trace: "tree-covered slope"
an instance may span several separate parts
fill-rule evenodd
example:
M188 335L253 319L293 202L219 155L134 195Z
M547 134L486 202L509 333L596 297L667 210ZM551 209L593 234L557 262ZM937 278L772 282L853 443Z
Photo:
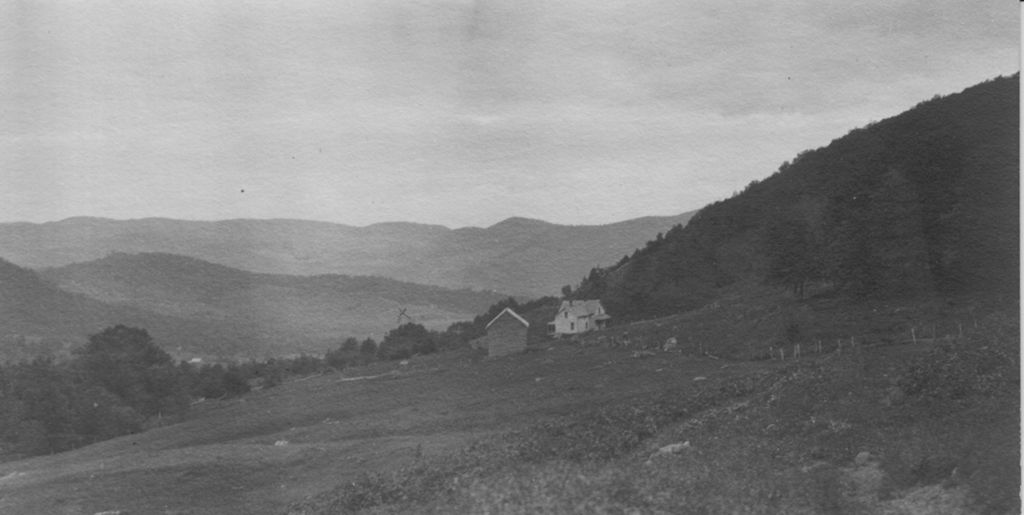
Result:
M154 312L134 306L108 304L84 295L65 291L39 277L37 273L0 259L0 361L28 359L45 352L57 353L85 342L87 336L110 326L121 324L147 328L166 350L180 356L196 355L259 356L273 352L279 340L268 338L247 327L227 327L218 321L193 319Z
M39 274L62 289L106 303L218 326L227 331L256 334L256 340L270 343L282 353L323 350L346 337L379 337L395 326L397 316L403 309L411 320L433 329L442 329L454 322L468 319L505 297L497 293L453 289L402 282L384 278L335 275L299 276L253 273L178 255L154 253L131 254L116 253L99 260L42 270Z
M800 294L807 283L824 286L846 295L871 296L958 294L995 291L1016 292L1019 275L1019 75L997 78L949 96L933 98L897 116L855 130L824 147L802 153L765 180L750 184L741 194L705 207L684 227L676 227L611 268L595 269L577 291L579 296L603 298L612 314L629 319L655 316L695 308L713 299L719 287L740 281L764 281L788 287Z

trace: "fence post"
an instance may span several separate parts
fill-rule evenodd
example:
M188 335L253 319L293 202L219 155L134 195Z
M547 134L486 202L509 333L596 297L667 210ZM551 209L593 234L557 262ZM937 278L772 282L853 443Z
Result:
M912 339L914 344L916 344L917 343L916 336L915 328L913 326L911 329Z

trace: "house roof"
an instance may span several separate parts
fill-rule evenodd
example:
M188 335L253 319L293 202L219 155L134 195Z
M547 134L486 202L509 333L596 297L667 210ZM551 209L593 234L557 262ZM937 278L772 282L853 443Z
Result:
M567 312L574 317L579 318L583 318L596 315L599 311L603 311L600 300L575 300L571 301L563 301L558 313ZM602 313L598 318L611 318Z
M506 307L485 326L485 330L489 328L496 321L507 313L513 317L525 326L529 328L529 322L522 317L516 313L510 308Z

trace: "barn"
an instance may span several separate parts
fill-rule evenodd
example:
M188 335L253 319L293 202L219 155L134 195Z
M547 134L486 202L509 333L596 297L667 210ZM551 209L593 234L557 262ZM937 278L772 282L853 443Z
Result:
M474 347L487 350L489 357L497 357L525 351L527 342L528 321L516 313L510 308L506 308L487 324L485 331L485 335L474 341Z

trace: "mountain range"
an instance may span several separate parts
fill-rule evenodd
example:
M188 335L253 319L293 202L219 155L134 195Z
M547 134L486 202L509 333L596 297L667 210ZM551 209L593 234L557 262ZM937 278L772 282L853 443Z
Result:
M413 321L432 329L443 329L454 322L468 320L505 297L493 292L448 289L375 277L355 277L340 275L298 276L252 273L183 256L152 253L135 254L115 253L99 260L34 271L0 260L0 359L24 359L39 351L59 352L84 342L86 336L118 323L147 329L159 344L177 357L255 358L304 352L321 353L347 337L379 339L399 323L398 314L406 313L401 322Z
M322 222L277 219L267 220L243 219L207 222L154 218L126 220L81 217L39 224L22 222L0 224L0 257L20 266L33 269L57 267L104 258L113 252L177 254L256 273L299 275L343 274L354 276L378 276L409 282L463 289L489 290L525 297L557 294L563 285L577 283L592 267L612 265L656 234L688 221L693 212L675 216L640 218L607 225L564 226L526 218L511 218L486 228L467 227L453 230L442 226L411 223L384 223L361 227Z

